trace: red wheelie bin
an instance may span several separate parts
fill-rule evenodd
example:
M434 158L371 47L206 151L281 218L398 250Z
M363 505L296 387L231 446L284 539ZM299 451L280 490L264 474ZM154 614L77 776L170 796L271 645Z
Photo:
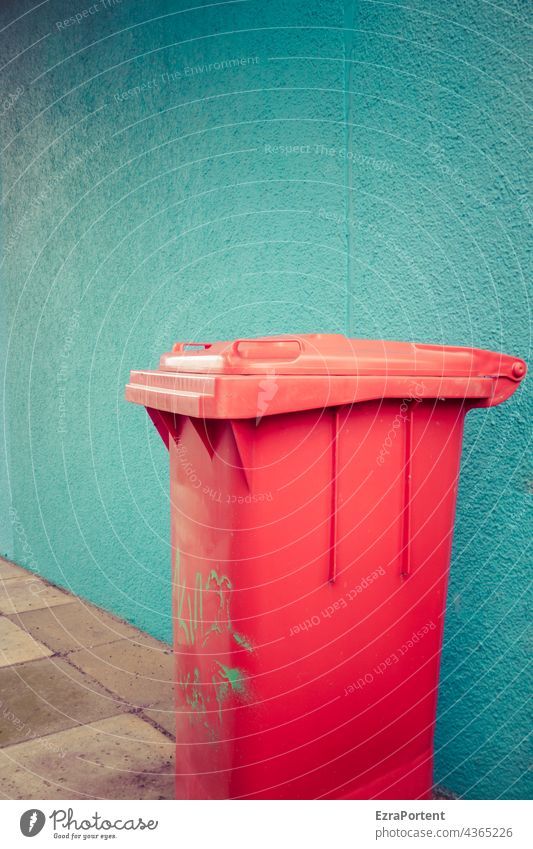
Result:
M339 335L315 334L207 343L177 343L155 371L132 371L126 400L145 406L170 453L174 639L176 665L177 797L211 799L427 799L431 796L433 747L441 647L464 418L469 409L498 405L513 393L527 371L523 360L483 350L352 339Z

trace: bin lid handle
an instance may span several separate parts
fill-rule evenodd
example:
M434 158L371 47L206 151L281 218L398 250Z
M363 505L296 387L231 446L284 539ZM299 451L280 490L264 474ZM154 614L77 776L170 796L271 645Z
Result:
M209 349L212 345L212 343L200 342L177 342L173 344L172 353L187 353L189 349L197 349L195 348Z
M297 359L304 350L302 340L296 337L284 337L279 339L273 338L240 339L234 340L231 346L231 353L234 355L244 359L275 360L293 361Z

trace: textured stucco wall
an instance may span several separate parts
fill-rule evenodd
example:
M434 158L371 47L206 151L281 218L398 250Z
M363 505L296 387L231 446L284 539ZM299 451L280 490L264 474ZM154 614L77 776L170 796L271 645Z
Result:
M170 638L168 479L165 453L146 415L121 400L130 366L152 366L176 338L206 339L289 331L321 331L490 347L529 358L526 245L531 216L526 189L526 3L429 2L393 3L316 0L203 4L125 0L98 4L58 0L35 7L21 0L0 7L2 114L1 316L4 410L0 545L4 554L163 638ZM472 798L527 796L526 567L528 476L526 386L504 407L468 416L446 632L437 736L437 779ZM82 19L67 26L58 23L78 12Z
M380 170L359 159L354 165L348 218L357 224L349 230L351 333L486 347L530 357L530 328L527 286L531 213L527 195L528 171L524 100L527 90L525 3L507 3L500 9L477 2L415 3L399 7L378 3L356 3L353 8L349 90L353 150L386 161L390 167ZM437 734L437 774L442 782L474 798L525 795L528 764L528 608L530 604L530 559L525 551L531 537L529 423L526 400L529 389L527 385L504 406L467 415L445 637Z

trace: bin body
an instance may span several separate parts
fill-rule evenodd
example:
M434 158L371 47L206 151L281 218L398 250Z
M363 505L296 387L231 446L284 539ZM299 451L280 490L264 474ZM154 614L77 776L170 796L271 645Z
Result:
M354 363L351 374L331 374L331 357L323 374L299 373L282 359L263 362L263 375L218 372L221 363L207 362L200 372L203 351L190 360L178 349L178 366L169 354L158 372L134 372L126 396L145 405L168 446L170 459L174 637L176 661L177 798L344 798L425 799L431 796L433 747L440 659L464 417L471 406L490 406L510 394L525 371L513 377L447 373L440 360L437 375L421 375L413 363L408 374L365 374L365 364ZM297 337L303 343L319 349L322 337ZM308 405L314 390L320 402L318 407L291 409ZM508 358L507 372L518 371L517 360ZM255 350L254 369L262 359Z

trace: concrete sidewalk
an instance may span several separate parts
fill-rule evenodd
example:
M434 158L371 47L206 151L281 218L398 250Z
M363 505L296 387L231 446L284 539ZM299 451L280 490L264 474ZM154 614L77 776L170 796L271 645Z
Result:
M173 656L169 646L159 642L130 625L0 558L0 799L174 799L175 721L173 694ZM456 799L452 792L439 787L434 788L434 799Z
M0 799L174 799L174 741L173 658L170 648L118 619L0 558Z

